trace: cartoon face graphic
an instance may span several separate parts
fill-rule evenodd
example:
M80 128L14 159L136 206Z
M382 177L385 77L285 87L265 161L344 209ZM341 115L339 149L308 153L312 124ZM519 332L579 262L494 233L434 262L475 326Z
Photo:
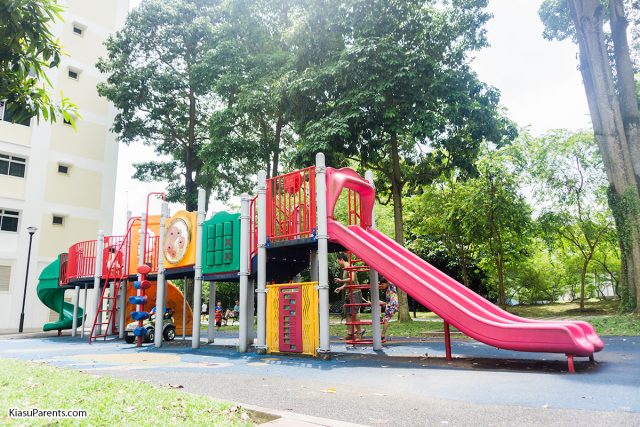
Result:
M188 226L185 220L181 218L174 218L168 226L166 233L164 247L164 253L167 260L173 264L179 263L185 256L189 243L189 231Z

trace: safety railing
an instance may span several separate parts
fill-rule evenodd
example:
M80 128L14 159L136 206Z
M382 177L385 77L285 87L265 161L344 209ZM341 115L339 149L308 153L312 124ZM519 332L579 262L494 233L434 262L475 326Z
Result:
M106 279L108 275L110 278L119 277L125 275L126 263L128 256L128 245L124 244L127 236L108 236L104 238L103 262L101 278Z
M72 281L84 278L94 277L95 271L96 247L97 240L90 240L88 241L78 242L70 247L68 253L67 272L66 276L68 281Z
M159 236L147 236L146 251L144 258L144 264L145 264L151 267L151 272L158 272L158 262L160 250L159 245Z
M68 253L62 253L59 257L59 281L58 285L63 286L67 284L68 282L67 274L68 258Z
M267 236L270 242L274 242L313 237L316 227L316 205L315 166L267 179Z

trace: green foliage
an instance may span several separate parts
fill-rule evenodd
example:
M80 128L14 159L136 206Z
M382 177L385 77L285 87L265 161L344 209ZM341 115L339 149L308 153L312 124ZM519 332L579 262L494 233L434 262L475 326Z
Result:
M538 12L541 20L545 26L543 33L543 37L548 40L556 40L561 41L570 38L575 40L575 29L570 14L569 8L567 4L567 0L544 0L541 5Z
M52 85L46 74L48 70L59 66L62 49L51 30L56 21L60 21L63 8L54 0L12 0L0 2L0 15L2 19L0 23L0 100L6 100L8 113L12 115L14 121L21 122L34 116L42 117L48 121L55 122L60 116L74 124L79 115L77 106L61 94L59 100L53 99L50 93Z
M208 48L218 40L218 28L225 15L217 2L201 0L179 1L144 0L129 16L123 29L107 39L108 58L100 58L97 68L108 75L107 82L98 86L99 93L113 102L119 111L115 118L113 129L124 143L140 142L153 147L158 159L136 163L135 178L145 181L168 181L168 199L184 202L189 210L195 210L197 203L197 187L216 192L222 199L233 189L242 190L247 183L246 173L235 173L238 159L225 157L226 151L214 153L218 167L205 168L200 152L209 139L209 118L214 110L217 94L213 91L216 75L206 72Z
M586 276L598 247L603 244L607 235L615 235L613 223L606 199L607 180L599 153L592 134L585 132L574 133L564 130L555 130L539 138L532 138L524 134L513 148L527 173L528 183L533 186L538 205L541 206L538 223L544 236L551 247L561 248L568 244L572 252L582 258L580 298L583 304L587 290Z

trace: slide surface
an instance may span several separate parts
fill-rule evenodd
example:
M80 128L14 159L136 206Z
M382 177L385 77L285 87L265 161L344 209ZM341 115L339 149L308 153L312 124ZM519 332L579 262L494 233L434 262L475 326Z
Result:
M44 324L43 331L71 329L73 322L73 304L64 301L64 296L65 290L58 287L59 277L59 258L46 267L39 276L39 282L37 286L37 294L42 303L54 311L59 313L60 317L58 321ZM83 311L79 306L78 311L78 326L82 325Z
M498 348L522 351L564 353L579 356L589 356L603 348L603 343L590 324L583 322L555 321L542 321L520 318L501 309L429 264L381 233L356 226L346 227L330 219L328 225L330 239L353 252L366 263L446 321L470 337Z

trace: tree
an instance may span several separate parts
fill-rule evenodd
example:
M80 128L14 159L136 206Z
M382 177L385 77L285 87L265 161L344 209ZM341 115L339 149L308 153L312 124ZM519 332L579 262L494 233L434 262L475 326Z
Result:
M524 135L515 146L527 157L527 169L535 189L539 205L545 207L539 221L548 233L556 233L582 256L582 266L580 280L580 308L584 310L584 304L587 274L594 255L613 225L607 205L606 196L607 181L603 166L593 136L585 132L572 133L567 131L557 130L538 138L530 138Z
M412 248L419 246L420 252L424 250L425 240L432 242L432 246L436 245L436 250L443 249L447 256L455 260L460 269L463 285L470 287L470 270L475 263L478 249L478 242L474 241L469 232L467 216L475 207L469 205L471 199L470 186L463 182L458 182L453 178L435 182L425 187L422 194L410 198L408 205L407 227L413 237L411 244Z
M51 30L51 26L61 19L63 7L57 4L57 0L14 0L0 2L0 15L3 19L0 23L0 100L6 100L5 110L12 116L14 121L20 122L35 116L54 122L61 116L75 126L75 121L79 116L77 106L63 96L56 102L49 93L52 85L47 76L47 70L58 67L62 49Z
M243 164L236 158L225 157L229 154L225 149L213 153L218 157L208 159L209 167L205 168L201 150L209 140L209 118L218 105L218 99L213 89L215 76L207 72L206 56L209 48L218 39L216 30L224 24L224 16L217 2L202 0L178 1L145 0L129 15L123 29L107 39L108 57L99 59L98 69L108 75L107 82L98 86L99 93L113 102L119 111L114 120L113 130L124 144L139 142L153 147L158 158L135 164L135 178L145 181L168 181L168 200L184 202L188 211L197 209L197 189L202 186L209 194L214 191L221 196L227 195L233 187L240 189L249 180L246 174L236 173L237 166Z
M252 174L259 167L266 169L268 177L277 175L283 155L292 143L294 136L290 123L288 96L289 79L293 69L295 54L290 44L286 39L286 34L293 25L291 15L296 16L301 7L295 2L285 2L270 0L233 2L224 6L229 21L221 30L221 35L212 46L207 56L208 72L216 74L214 87L225 108L215 112L210 120L211 139L212 143L205 147L206 152L224 150L239 153L244 158L247 169L253 168Z
M627 309L640 308L640 115L633 68L627 36L628 21L623 0L610 0L604 3L599 0L546 0L540 8L540 15L546 27L544 36L549 39L563 39L570 37L578 43L580 67L596 140L602 157L609 184L609 204L614 216L620 244L622 261L622 281L626 292L622 306ZM605 18L609 19L610 34L605 33L604 24Z
M497 284L498 304L503 307L506 305L506 273L509 266L527 255L532 230L530 206L519 192L519 177L514 173L510 154L506 149L498 150L486 149L478 162L479 176L468 181L470 198L469 202L470 212L466 215L467 227L472 238L480 244L484 260L478 263L488 271L494 270Z
M329 153L331 160L353 160L362 167L374 170L379 194L394 204L395 240L404 245L403 196L436 178L443 170L457 166L470 170L482 141L486 139L501 145L515 135L515 130L499 111L497 91L479 81L469 67L468 53L486 45L483 26L490 16L485 10L486 0L459 0L448 2L350 0L342 2L341 12L331 23L321 19L307 22L305 30L315 34L330 34L327 38L310 46L325 45L334 47L308 57L307 66L297 79L292 89L296 94L296 129L300 133L302 154L322 150ZM406 293L399 292L400 321L410 321Z

